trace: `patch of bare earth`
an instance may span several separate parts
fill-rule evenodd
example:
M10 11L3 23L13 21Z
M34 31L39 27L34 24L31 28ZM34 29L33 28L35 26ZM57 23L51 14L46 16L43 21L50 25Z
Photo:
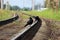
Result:
M36 34L32 40L60 40L60 21L56 21L47 19L43 19L42 22L42 26L41 27Z
M15 34L19 32L20 30L24 28L24 26L26 23L27 19L22 19L24 20L18 20L15 22L5 25L0 27L0 40L9 40L10 38L11 37Z

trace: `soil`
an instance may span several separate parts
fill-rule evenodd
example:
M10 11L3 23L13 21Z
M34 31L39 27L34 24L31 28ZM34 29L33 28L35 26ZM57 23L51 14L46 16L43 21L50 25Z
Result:
M60 21L49 20L47 19L42 19L42 24L35 36L34 36L32 40L60 40ZM26 23L28 19L25 19L21 20L20 21L18 20L15 22L5 25L0 27L0 40L9 40L13 35L18 33L20 30L24 28L24 26Z
M16 21L16 22L11 23L0 27L0 40L9 40L13 35L17 33L22 29L23 29L25 24L26 24L27 20L26 22L27 19L19 20L21 19L17 20Z
M47 19L42 19L42 26L41 27L36 34L32 40L60 40L60 21L56 21Z

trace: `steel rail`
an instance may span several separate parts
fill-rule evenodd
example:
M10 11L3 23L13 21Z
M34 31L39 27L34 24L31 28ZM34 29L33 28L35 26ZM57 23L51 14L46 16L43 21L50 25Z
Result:
M11 23L19 18L19 16L17 15L14 17L6 20L0 21L0 26L1 26Z
M14 35L11 39L12 40L32 40L32 39L41 26L42 22L40 18L40 21L36 20L32 25L28 26L20 31L19 33Z

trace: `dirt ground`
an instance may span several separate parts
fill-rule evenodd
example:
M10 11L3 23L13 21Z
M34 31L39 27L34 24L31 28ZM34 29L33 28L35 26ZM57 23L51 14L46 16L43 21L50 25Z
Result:
M44 19L42 22L42 26L41 27L36 34L32 40L60 40L60 21L57 21Z
M23 29L25 24L26 24L27 20L28 19L22 19L24 20L17 19L19 20L15 20L17 21L3 26L0 26L0 40L9 40L11 36L12 36L17 33L22 29Z
M56 21L48 20L43 19L42 22L42 24L40 28L32 40L60 40L60 21ZM20 19L15 22L5 25L0 27L0 40L9 40L10 38L11 37L15 34L19 32L20 30L24 28L24 26L28 20L29 19L24 19L20 20Z

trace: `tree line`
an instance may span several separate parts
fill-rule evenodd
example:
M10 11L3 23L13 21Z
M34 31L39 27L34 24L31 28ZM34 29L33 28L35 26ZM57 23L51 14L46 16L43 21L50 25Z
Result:
M11 10L21 10L28 11L32 9L27 7L21 8L20 7L15 5L15 6L8 5L10 6L8 7L10 11ZM3 7L3 9L6 9L6 4L4 4Z

